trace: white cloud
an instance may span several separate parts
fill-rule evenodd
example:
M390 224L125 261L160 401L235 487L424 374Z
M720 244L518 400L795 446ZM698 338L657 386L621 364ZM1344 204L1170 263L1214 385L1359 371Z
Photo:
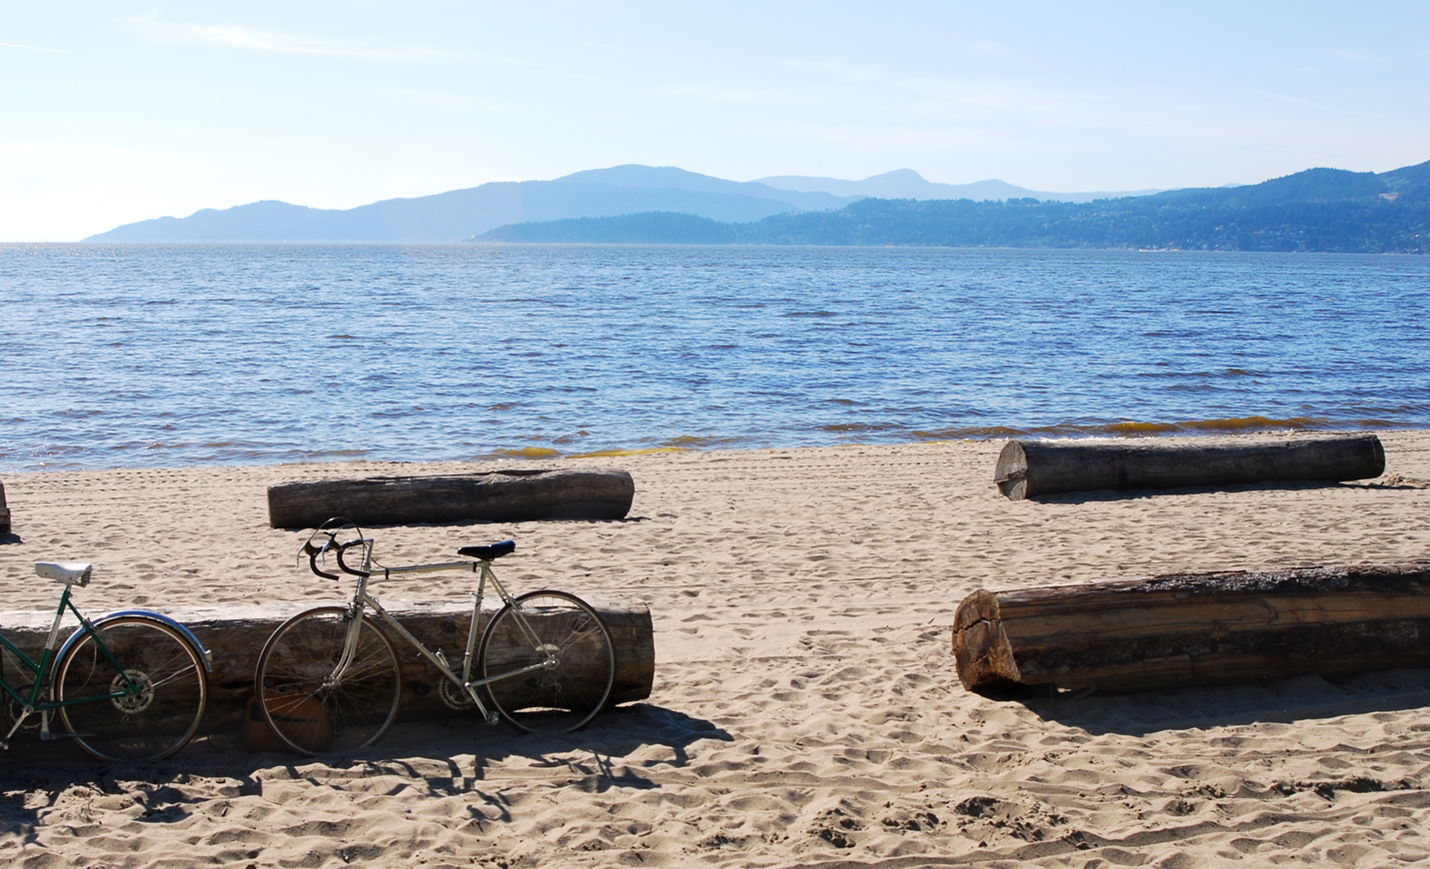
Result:
M403 102L412 103L443 109L458 110L477 110L487 112L510 112L516 109L509 103L485 99L469 94L407 88L382 87L378 89L378 93Z
M157 42L186 45L213 45L237 49L281 54L369 60L437 62L444 61L467 61L500 62L499 59L423 46L386 46L355 40L332 39L238 25L208 25L166 21L150 16L135 16L127 19L127 24L144 38Z
M1312 99L1304 97L1262 90L1255 90L1250 92L1274 101L1310 108L1324 108L1321 104Z
M766 86L737 87L721 84L673 84L656 87L654 93L679 99L698 100L744 106L781 107L806 104L810 95Z
M154 156L151 152L144 150L76 142L0 139L0 159L34 160L57 159L61 160L124 159Z
M896 126L848 124L793 123L785 127L791 137L822 143L838 142L868 152L942 150L995 144L985 131L960 128L926 129ZM999 137L997 144L1007 145L1012 143Z
M1357 63L1379 63L1384 61L1385 57L1347 50L1341 50L1337 49L1330 52L1332 56L1342 60Z
M981 41L963 45L963 50L966 54L977 57L991 57L1006 56L1012 54L1012 49L1004 43L995 41Z
M10 49L66 55L71 54L71 52L64 50L46 46L4 42L0 42L0 49Z

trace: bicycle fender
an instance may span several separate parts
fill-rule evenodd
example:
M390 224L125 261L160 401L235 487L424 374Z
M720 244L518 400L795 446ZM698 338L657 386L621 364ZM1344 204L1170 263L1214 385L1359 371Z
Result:
M96 628L111 620L121 617L138 617L160 622L182 634L184 638L190 642L199 653L206 672L211 674L213 670L212 654L189 628L171 617L153 611L137 610L127 610L108 613L91 621ZM61 660L69 647L79 640L86 631L82 626L68 637L57 652L54 660Z

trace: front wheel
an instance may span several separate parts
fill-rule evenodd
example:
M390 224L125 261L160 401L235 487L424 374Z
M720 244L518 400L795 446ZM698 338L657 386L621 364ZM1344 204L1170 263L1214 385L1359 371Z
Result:
M354 626L352 615L344 607L318 607L295 615L276 629L260 653L256 671L256 691L263 718L275 735L292 750L305 754L351 751L373 745L389 727L397 712L402 685L401 672L395 649L385 633L366 615ZM343 667L343 660L350 627L356 627L352 656Z
M103 621L68 644L63 657L56 664L54 690L62 721L82 748L97 758L114 761L156 760L174 754L192 739L201 721L208 697L207 673L199 650L179 631L160 621L140 616L123 616Z
M520 731L555 734L575 730L587 724L607 703L615 678L615 653L609 631L594 609L574 595L557 591L537 591L520 595L493 616L481 639L478 655L482 677L495 680L486 685L487 696L502 719Z

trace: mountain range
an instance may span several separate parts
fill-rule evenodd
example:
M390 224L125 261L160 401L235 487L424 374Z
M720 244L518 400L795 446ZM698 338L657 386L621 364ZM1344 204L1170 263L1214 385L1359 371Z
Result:
M1316 168L1252 185L1153 192L1056 194L1029 190L993 180L961 185L931 183L912 170L900 170L856 181L789 175L739 183L672 167L629 165L579 172L549 181L497 182L425 197L387 200L345 210L324 210L271 201L128 224L85 240L104 242L454 242L789 244L1135 248L1430 253L1430 162L1382 173Z
M868 245L896 245L1278 251L1430 253L1430 166L1430 162L1378 174L1320 168L1241 187L1187 189L1082 202L1050 201L1027 197L991 201L864 198L836 210L776 214L753 222L722 222L687 214L643 214L603 218L582 218L507 226L486 233L477 240L497 242Z
M855 198L912 199L920 200L959 199L983 201L1031 198L1048 201L1085 202L1101 199L1144 195L1159 192L1154 190L1119 192L1083 192L1065 193L1031 190L994 179L959 185L929 182L912 169L901 169L857 181L805 176L777 176L758 179L760 183L784 190L825 193Z
M1030 197L1048 200L1082 201L1116 194L1036 192L994 180L965 185L933 184L907 168L858 181L795 176L736 182L669 167L623 166L579 172L549 181L499 182L427 196L386 200L345 210L319 209L270 200L220 210L204 209L184 218L164 217L127 224L85 239L90 242L442 242L467 240L508 224L658 212L679 213L721 222L744 223L784 213L834 211L862 198L963 199L985 200Z

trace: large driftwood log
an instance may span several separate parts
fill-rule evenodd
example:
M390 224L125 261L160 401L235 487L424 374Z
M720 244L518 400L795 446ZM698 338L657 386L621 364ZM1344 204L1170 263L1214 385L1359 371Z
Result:
M313 528L339 515L362 525L385 525L479 521L508 522L559 519L611 520L625 518L634 497L634 483L629 473L623 470L509 469L494 471L431 477L400 476L285 483L268 488L270 526L276 528Z
M1384 472L1384 449L1374 433L1279 440L1243 439L1019 440L1009 441L998 455L994 480L1003 494L1015 500L1062 492L1220 486L1245 483L1339 481L1373 478Z
M953 650L960 679L968 688L979 691L1017 686L1049 686L1121 692L1253 680L1310 673L1332 675L1392 668L1430 666L1430 561L1400 565L1302 568L1273 572L1232 572L1164 575L1152 579L973 593L958 606L953 625Z
M265 641L278 625L307 606L287 605L222 609L171 609L164 613L186 625L212 654L211 695L201 732L236 729L248 698L253 695L256 663ZM646 603L619 596L581 595L598 612L613 637L617 669L610 705L646 699L650 695L654 671L654 645L650 612ZM431 649L442 649L449 661L460 662L466 640L471 603L392 603L384 606ZM449 711L437 691L440 674L406 644L389 632L399 654L405 685L399 715L410 720L466 713ZM0 613L7 637L36 659L47 635L52 613ZM484 607L480 628L495 610Z

